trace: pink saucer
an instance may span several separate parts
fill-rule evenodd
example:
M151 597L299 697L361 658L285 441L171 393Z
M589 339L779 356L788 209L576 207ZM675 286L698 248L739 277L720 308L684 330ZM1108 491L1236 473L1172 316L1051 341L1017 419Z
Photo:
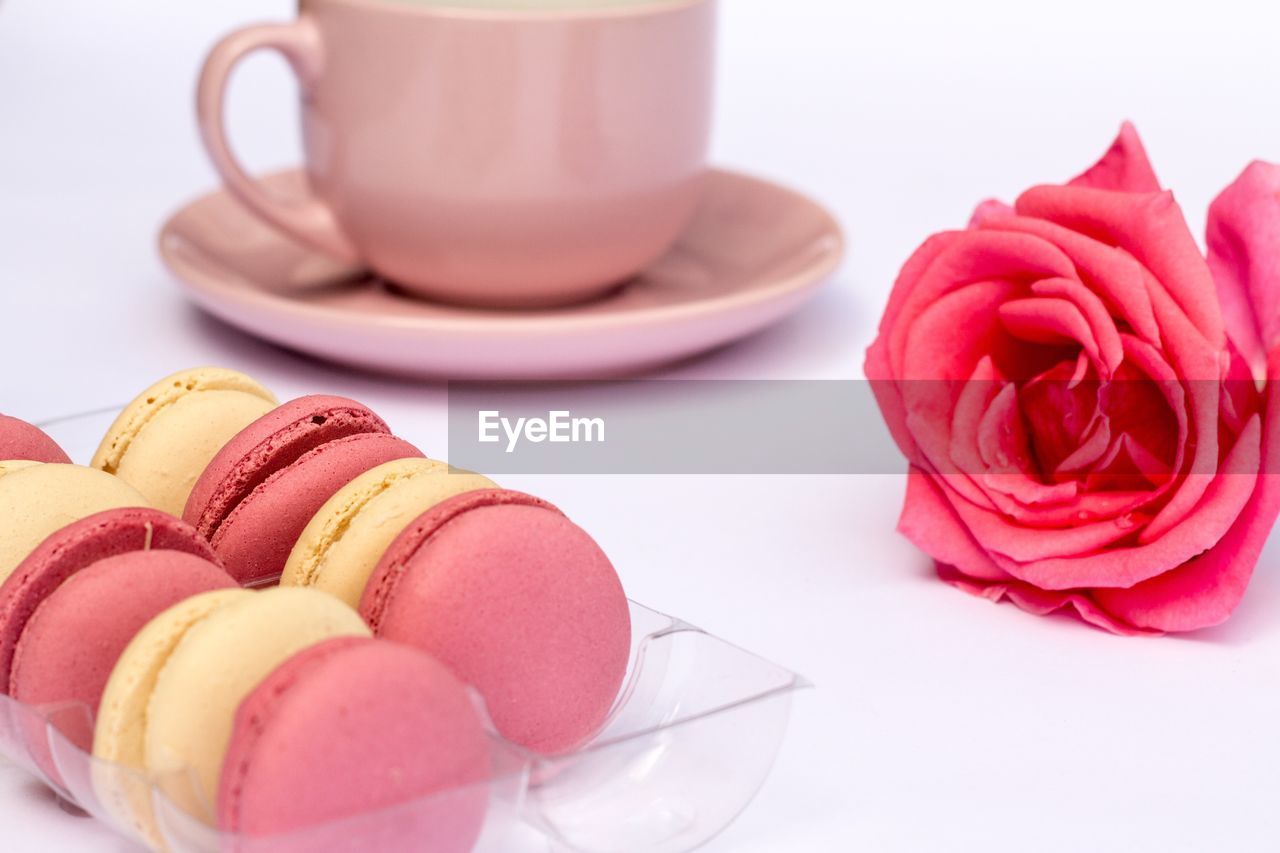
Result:
M256 336L314 356L377 371L456 379L565 379L632 374L720 346L759 331L793 312L817 291L842 260L843 233L832 215L812 200L774 184L735 173L715 171L697 218L667 257L607 297L576 307L532 312L499 312L434 304L404 296L357 269L343 267L299 245L254 217L222 190L181 208L163 227L159 240L161 256L196 304L222 320ZM299 170L268 177L266 184L278 193L296 194L304 177Z

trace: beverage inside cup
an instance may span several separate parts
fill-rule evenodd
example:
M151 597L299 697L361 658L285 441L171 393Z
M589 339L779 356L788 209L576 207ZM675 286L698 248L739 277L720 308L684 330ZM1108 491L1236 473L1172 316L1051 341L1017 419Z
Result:
M597 297L642 271L670 248L696 212L706 174L713 82L716 0L302 0L296 22L247 28L227 37L209 54L199 91L199 113L205 145L229 189L255 213L300 241L340 260L363 264L409 293L434 300L483 306L527 308L567 304ZM301 79L304 149L313 197L301 201L274 198L240 168L222 129L223 93L232 68L244 55L265 47L283 53Z

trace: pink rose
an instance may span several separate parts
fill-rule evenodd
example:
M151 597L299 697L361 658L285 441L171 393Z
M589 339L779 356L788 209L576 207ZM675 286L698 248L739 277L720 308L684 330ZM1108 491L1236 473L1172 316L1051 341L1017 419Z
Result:
M1122 634L1186 631L1221 623L1237 608L1280 507L1280 381L1280 316L1280 167L1256 162L1216 200L1210 211L1208 260L1201 254L1172 195L1162 191L1135 130L1128 124L1099 164L1066 185L1028 189L1012 207L990 201L980 207L968 229L933 236L909 259L896 283L865 365L884 417L911 466L900 530L937 561L940 577L964 590L1043 615L1069 606L1089 623Z

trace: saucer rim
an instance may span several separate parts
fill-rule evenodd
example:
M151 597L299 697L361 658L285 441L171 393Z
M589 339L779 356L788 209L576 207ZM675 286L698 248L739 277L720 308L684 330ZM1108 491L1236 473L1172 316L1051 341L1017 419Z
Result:
M507 312L438 303L430 303L450 314L425 317L419 316L355 314L263 289L251 280L235 277L240 286L229 285L226 278L206 275L181 260L169 244L179 242L196 251L204 251L174 231L174 221L199 203L229 193L224 186L194 197L178 206L165 218L156 239L160 259L187 296L207 311L222 319L222 313L209 305L205 291L215 290L239 304L337 323L350 328L439 333L494 332L542 336L587 322L596 331L692 320L733 310L746 310L788 297L800 297L823 286L841 267L848 251L848 238L842 225L828 207L797 189L744 171L714 166L707 171L725 178L757 184L813 209L824 222L824 235L812 244L823 248L803 269L747 291L734 291L683 303L640 307L613 313L582 314L581 308L598 302L530 312ZM305 171L300 166L266 173L263 180ZM413 298L389 292L389 298L413 302ZM280 240L294 242L281 232Z

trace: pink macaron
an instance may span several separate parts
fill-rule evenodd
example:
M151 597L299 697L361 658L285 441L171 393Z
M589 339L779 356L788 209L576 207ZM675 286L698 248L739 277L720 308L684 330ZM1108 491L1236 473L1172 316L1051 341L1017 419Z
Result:
M579 746L600 730L616 698L628 667L631 635L629 606L615 569L594 540L553 506L536 498L506 489L471 492L439 504L408 526L387 551L367 585L360 609L377 636L424 649L478 690L497 729L514 744L552 755Z
M299 535L315 513L340 488L367 470L396 459L423 456L415 446L391 435L388 427L377 415L359 403L341 397L311 396L286 403L244 429L216 455L194 486L183 517L209 539L233 578L249 586L277 580Z
M204 592L237 586L232 578L216 564L181 551L147 550L130 552L100 560L79 571L46 597L29 620L16 646L8 684L9 694L17 701L44 714L65 741L86 754L92 750L95 714L113 667L129 642L152 618L182 600ZM63 748L58 738L51 741L38 717L24 719L24 739L29 756L54 784L84 790L90 767L79 760L69 763L57 757Z
M183 552L213 563L218 561L210 545L192 526L169 514L149 508L125 508L104 511L77 521L52 534L29 555L0 586L0 693L8 690L15 650L29 620L43 601L77 572L101 560L127 553L152 549Z
M491 747L468 691L447 669L422 652L399 644L360 638L339 638L310 647L279 666L239 706L221 774L217 802L218 827L238 837L231 849L255 849L253 841L269 835L271 851L316 852L345 850L461 852L472 850L487 811Z
M72 461L59 445L40 429L20 419L0 414L0 460L24 460L45 463L57 463L68 464Z

